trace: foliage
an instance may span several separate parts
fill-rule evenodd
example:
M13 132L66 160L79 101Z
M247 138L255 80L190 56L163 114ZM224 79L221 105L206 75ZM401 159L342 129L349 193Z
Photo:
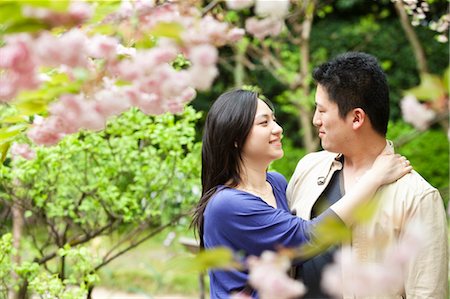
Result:
M370 15L361 17L354 15L345 19L332 17L317 21L311 35L311 47L313 57L317 57L314 64L325 61L345 51L351 50L368 52L376 56L380 62L387 75L391 96L391 120L397 120L401 118L399 103L402 96L402 91L419 84L419 76L413 56L412 50L408 43L399 23L391 13L391 17L387 18L377 19ZM448 64L449 50L448 45L439 43L432 40L432 33L423 28L417 28L418 35L424 47L428 60L430 71L436 74L442 74Z
M199 195L198 185L199 173L199 144L195 142L194 123L201 115L188 106L182 115L165 114L157 117L149 117L134 108L110 122L105 130L97 133L84 131L64 138L58 146L37 148L37 158L31 161L20 158L8 160L8 165L1 169L3 190L0 194L3 204L20 203L26 216L26 238L33 248L25 255L27 260L34 260L40 273L39 277L25 271L22 278L29 280L31 288L38 293L46 286L54 288L55 295L70 284L86 289L97 283L95 271L169 224L174 225L186 214ZM105 253L81 264L82 258L90 256L82 245L98 236L111 234L120 231L121 237ZM55 273L59 273L60 283L56 279ZM42 227L50 234L43 234Z
M8 286L10 285L11 267L11 254L13 250L12 247L12 234L8 233L1 236L0 243L0 295L5 299L8 295Z
M449 143L446 134L441 130L437 129L433 129L417 134L413 127L401 121L390 123L388 130L388 139L394 140L394 143L402 142L401 146L396 146L396 151L407 157L416 171L420 173L430 184L440 190L442 197L447 205L449 198L448 189L449 191ZM409 136L410 140L405 143L401 140Z

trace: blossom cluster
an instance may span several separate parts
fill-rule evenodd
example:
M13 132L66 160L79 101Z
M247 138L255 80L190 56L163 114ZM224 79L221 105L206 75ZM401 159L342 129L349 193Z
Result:
M341 298L343 293L351 293L357 298L369 296L377 296L402 292L404 284L404 275L408 269L408 263L422 250L426 247L423 231L418 223L410 223L406 228L401 240L396 244L391 244L385 248L385 253L383 258L377 263L364 263L360 261L350 247L344 247L336 253L334 263L326 267L323 273L321 284L322 288L328 293L336 298ZM349 279L342 280L343 275ZM381 246L378 244L373 244L374 247Z
M413 26L417 26L426 20L426 13L430 11L429 5L427 1L411 0L392 0L393 2L398 1L402 1L406 12L412 17L411 23ZM446 12L448 13L443 14L438 21L432 20L428 22L428 27L432 30L438 32L437 39L438 41L443 43L448 42L448 33L450 22L450 13Z
M268 36L276 36L282 31L284 24L284 19L287 14L291 3L287 0L269 1L259 0L228 0L226 1L228 9L240 10L254 6L255 17L251 17L246 20L245 25L246 31L253 35L256 38L261 40Z
M429 107L424 103L420 103L414 95L406 95L401 101L400 105L402 113L403 119L408 123L412 124L417 130L423 131L427 129L434 120L436 116L436 112Z
M247 262L250 273L249 276L249 284L258 291L259 298L264 299L278 298L281 299L298 298L306 293L306 287L299 281L292 279L288 276L288 271L291 265L289 257L270 251L264 251L260 257L251 256L247 258ZM246 294L233 294L232 299L247 299Z
M48 118L35 117L32 127L28 132L28 137L38 145L53 145L67 134L74 133L81 129L100 130L104 128L108 117L119 114L133 106L148 114L160 114L168 111L174 113L182 111L184 105L195 97L197 90L208 90L217 75L218 47L235 42L244 35L244 30L232 27L209 16L202 16L198 10L191 7L187 8L176 4L155 5L152 1L123 1L119 9L104 20L127 30L133 39L145 38L150 39L151 34L161 26L168 26L169 30L176 30L178 34L168 37L164 34L155 39L155 45L150 48L139 48L129 47L115 35L103 35L92 32L91 27L77 26L58 35L45 31L33 35L25 33L5 37L6 44L0 50L0 102L11 102L22 90L37 89L49 77L41 73L42 67L51 67L54 71L66 74L71 78L76 78L76 70L83 69L87 74L87 79L77 94L63 94L50 105ZM66 13L56 13L43 8L24 8L23 12L26 16L40 19L52 25L79 25L93 14L85 2L80 6L75 0ZM180 54L190 61L186 68L174 69L173 62ZM130 22L138 18L139 26L135 26Z

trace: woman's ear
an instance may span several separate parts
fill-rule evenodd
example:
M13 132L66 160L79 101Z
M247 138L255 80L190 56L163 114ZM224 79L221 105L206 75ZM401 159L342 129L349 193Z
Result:
M352 112L352 121L353 129L359 129L365 123L366 119L366 115L365 111L361 108L354 108Z

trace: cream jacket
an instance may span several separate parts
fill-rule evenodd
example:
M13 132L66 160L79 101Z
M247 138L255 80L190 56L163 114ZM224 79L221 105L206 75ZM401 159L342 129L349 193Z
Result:
M391 244L401 240L407 223L417 220L421 227L427 242L408 266L404 279L404 288L382 296L363 297L367 299L392 299L396 298L419 299L431 298L436 299L448 299L448 244L447 221L442 199L438 191L422 178L417 172L413 171L395 182L381 187L377 192L376 197L380 204L374 217L366 223L352 227L352 253L364 264L376 265L383 258L386 247L379 244ZM343 168L342 163L337 160L340 155L325 151L308 154L300 160L287 188L287 197L291 210L296 209L298 217L309 219L314 204L328 184L334 172ZM351 293L344 291L343 298L360 298ZM352 281L347 271L343 268L343 280Z

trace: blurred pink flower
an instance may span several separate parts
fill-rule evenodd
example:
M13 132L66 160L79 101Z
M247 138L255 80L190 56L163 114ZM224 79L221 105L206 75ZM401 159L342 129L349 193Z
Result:
M110 60L115 58L117 54L117 50L119 43L117 39L112 37L101 35L96 35L91 37L87 45L87 52L90 57L97 58L102 58Z
M344 247L335 255L335 263L326 267L323 275L321 284L323 289L328 293L336 298L341 298L343 293L351 293L357 298L367 296L384 296L388 294L396 294L402 292L404 280L404 274L407 269L408 263L412 259L422 250L427 246L424 242L424 236L420 226L416 223L410 223L403 233L402 239L386 248L384 256L378 263L364 263L358 260L349 247ZM344 271L347 279L343 280L342 278Z
M80 1L72 1L69 6L67 12L59 12L40 7L32 6L24 6L22 10L23 15L27 17L41 20L46 23L52 26L74 26L78 25L82 23L91 17L93 13L92 8L88 3Z
M6 38L6 45L0 48L0 68L4 68L19 73L28 73L33 72L36 67L36 60L32 53L32 41L29 35L23 34L13 36Z
M23 144L13 143L10 150L11 150L11 154L13 158L19 156L23 157L23 158L28 160L32 160L36 158L36 154L34 150L30 148L31 147L27 144Z
M198 65L205 67L208 67L216 64L218 57L218 49L208 44L203 44L190 48L189 51L189 57L193 64Z
M306 290L304 285L300 282L292 279L286 274L290 266L290 261L288 257L274 253L275 252L265 251L259 258L251 256L247 260L250 272L249 277L249 282L258 292L260 299L269 299L276 298L281 299L296 298L304 294Z
M217 76L218 75L218 71L216 66L205 67L197 66L193 65L195 66L190 67L188 71L190 75L190 84L195 88L201 90L206 90L211 87L214 80Z
M436 117L436 113L434 111L417 101L416 97L412 95L407 95L401 100L400 105L403 117L406 122L411 124L417 129L422 131L428 128L432 120Z
M60 121L57 119L51 119L43 120L40 116L35 116L34 122L31 128L27 132L27 136L35 143L39 145L51 146L59 142L61 138L63 138L65 134L58 130L55 125Z
M239 10L244 9L253 5L254 4L254 0L226 0L227 7L232 10Z
M236 42L242 39L242 38L245 34L245 30L241 28L233 28L229 30L227 34L227 39L231 42Z
M260 20L254 17L246 19L245 27L248 32L254 36L259 39L263 39L267 36L274 36L279 35L284 25L284 21L276 19L268 18L262 19Z
M65 65L71 67L83 67L88 65L88 57L86 51L89 41L85 33L78 29L73 29L59 36L53 35L47 32L42 34L35 42L35 51L43 65L59 67L61 65Z
M274 1L260 0L256 0L255 8L255 12L257 16L264 17L268 17L278 19L283 19L288 13L290 4L289 0L280 0Z

